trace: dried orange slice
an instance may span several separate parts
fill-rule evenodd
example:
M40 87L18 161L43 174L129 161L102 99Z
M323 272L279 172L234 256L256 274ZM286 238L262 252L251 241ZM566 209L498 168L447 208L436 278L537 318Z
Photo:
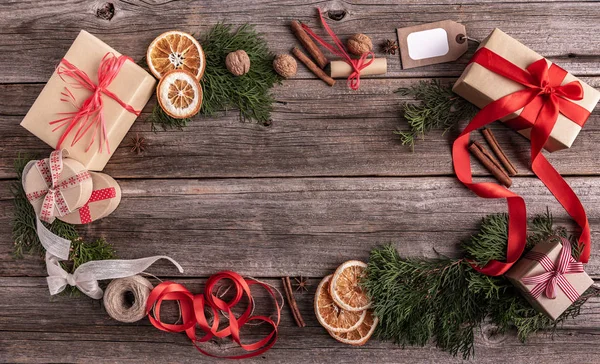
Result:
M319 285L316 292L314 302L314 307L315 313L320 324L328 331L338 333L343 333L356 330L362 323L366 315L366 311L358 312L354 312L343 310L334 302L329 293L329 285L332 275L329 275L322 280Z
M204 52L197 40L192 35L179 31L169 31L160 35L154 39L148 48L146 57L148 66L151 72L160 80L167 72L176 69L180 69L190 72L198 80L202 78L206 64Z
M360 346L365 344L369 339L372 335L378 323L378 318L374 316L371 310L367 310L365 318L361 324L357 329L350 332L344 333L337 333L329 331L330 335L337 340L343 343L356 346Z
M356 260L350 260L339 266L333 275L330 285L330 292L331 296L337 305L346 310L351 311L362 311L370 308L371 302L362 288L359 284L366 272L367 264Z
M157 87L157 99L162 109L171 117L180 119L190 117L198 113L202 102L202 89L197 79L191 73L181 70L173 70L164 74Z

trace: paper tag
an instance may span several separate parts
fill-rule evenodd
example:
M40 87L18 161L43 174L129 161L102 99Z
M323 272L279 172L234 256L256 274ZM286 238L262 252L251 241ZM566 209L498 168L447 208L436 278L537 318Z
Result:
M466 30L465 26L450 20L418 25L411 27L397 29L402 66L405 69L447 62L456 60L465 53L468 49Z

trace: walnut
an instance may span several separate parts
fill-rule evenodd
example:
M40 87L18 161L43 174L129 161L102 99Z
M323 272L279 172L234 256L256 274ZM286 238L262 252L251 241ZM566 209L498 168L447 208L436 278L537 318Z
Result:
M285 78L289 78L297 74L297 63L295 59L291 56L287 54L280 54L275 57L273 63L273 67L278 74Z
M363 34L354 34L348 39L347 43L347 47L349 52L355 55L361 55L368 52L372 51L373 45L371 39L367 36Z
M227 68L232 74L236 76L240 76L245 74L249 71L250 67L250 60L248 54L243 50L237 50L237 51L229 53L226 57L225 63Z

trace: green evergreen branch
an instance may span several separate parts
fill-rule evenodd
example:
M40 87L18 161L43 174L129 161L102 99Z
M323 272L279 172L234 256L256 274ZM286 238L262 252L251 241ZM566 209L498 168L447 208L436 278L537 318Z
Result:
M254 121L265 124L269 123L273 106L274 99L270 92L271 88L276 84L281 83L282 79L273 69L272 64L274 56L269 49L266 41L250 24L245 24L234 30L232 25L219 23L213 27L205 37L200 40L206 59L206 67L201 83L203 94L203 101L199 114L206 116L212 116L221 111L227 111L233 109L239 110L240 121ZM251 66L249 72L242 76L234 76L226 69L225 58L229 53L240 49L246 51L250 59ZM147 120L153 124L153 130L155 124L165 128L180 128L187 125L190 119L175 119L163 112L161 108L157 106Z
M470 119L477 113L478 109L473 105L452 92L452 85L443 85L438 80L422 81L408 88L400 88L395 92L405 96L413 96L419 103L406 103L402 106L403 112L403 117L408 123L410 131L395 131L394 133L400 136L401 141L403 145L408 145L413 149L417 138L424 138L425 134L434 129L443 129L445 132L455 126L461 121Z
M493 259L504 260L508 227L508 218L506 214L488 215L483 219L478 233L461 243L466 253L466 259L439 258L435 259L402 258L391 244L372 250L367 270L367 278L363 283L374 304L373 309L380 322L375 332L379 338L392 341L400 345L425 345L433 339L438 347L455 355L460 353L464 359L474 356L474 341L475 332L487 317L500 333L516 329L519 339L523 341L532 334L542 330L552 330L565 320L579 315L581 307L589 298L600 295L600 290L591 288L585 293L555 321L535 310L508 280L503 277L492 277L478 273L469 262L483 265ZM559 234L566 237L566 230L554 226L551 214L547 214L536 216L530 223L530 232L527 245L528 249L552 235Z

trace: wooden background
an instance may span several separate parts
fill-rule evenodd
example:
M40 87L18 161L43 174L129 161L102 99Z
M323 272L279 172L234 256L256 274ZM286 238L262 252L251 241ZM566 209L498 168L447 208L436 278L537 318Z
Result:
M459 76L476 45L471 44L469 53L456 62L401 71L398 56L388 56L388 75L364 80L356 93L348 89L342 80L331 89L300 65L298 76L273 89L277 102L271 127L240 122L235 112L213 118L199 118L184 129L153 133L143 114L127 136L144 135L150 145L144 155L134 155L122 144L104 171L118 179L123 189L123 202L113 215L80 230L88 237L106 236L123 259L166 253L184 265L185 275L178 275L173 267L160 263L149 270L164 279L173 279L198 292L206 276L226 268L280 285L279 276L310 276L311 294L296 295L308 327L296 328L286 307L277 346L254 361L289 363L345 362L462 362L433 347L403 349L374 339L362 348L352 348L336 342L318 324L312 311L312 297L319 279L347 259L367 259L370 248L392 241L403 255L433 257L437 253L457 255L456 242L474 232L482 215L505 210L505 203L478 199L453 177L449 145L457 133L433 133L417 144L414 153L400 144L393 131L407 126L400 118L400 105L404 100L392 91L425 79L437 78L450 83ZM49 297L44 266L40 257L13 258L11 236L12 202L9 187L15 179L12 164L18 152L48 154L51 149L18 125L80 29L86 29L126 55L139 59L154 36L174 28L202 34L219 21L236 24L251 23L264 33L274 53L288 52L296 42L287 25L295 18L316 26L315 6L344 18L328 22L343 39L356 32L367 33L376 44L395 37L395 28L452 18L466 25L470 37L482 39L496 26L596 87L600 87L600 3L593 1L418 1L414 0L304 1L237 0L169 1L113 1L114 13L98 11L109 5L101 1L38 1L4 0L0 6L0 295L0 362L209 362L195 350L184 335L162 333L146 321L124 325L109 318L100 303L87 298ZM587 303L580 317L562 326L555 335L538 334L522 345L513 334L496 336L487 324L477 338L475 363L520 362L527 363L600 362L600 298ZM600 171L598 167L600 116L598 107L571 150L558 152L548 158L565 175L586 206L595 242L600 232ZM526 197L530 214L544 212L547 206L561 224L570 222L551 195L528 170L528 142L503 126L495 126L498 138L520 170L512 189ZM595 244L587 272L600 280L600 245ZM212 342L212 349L226 353L233 345ZM475 166L478 176L486 173Z

